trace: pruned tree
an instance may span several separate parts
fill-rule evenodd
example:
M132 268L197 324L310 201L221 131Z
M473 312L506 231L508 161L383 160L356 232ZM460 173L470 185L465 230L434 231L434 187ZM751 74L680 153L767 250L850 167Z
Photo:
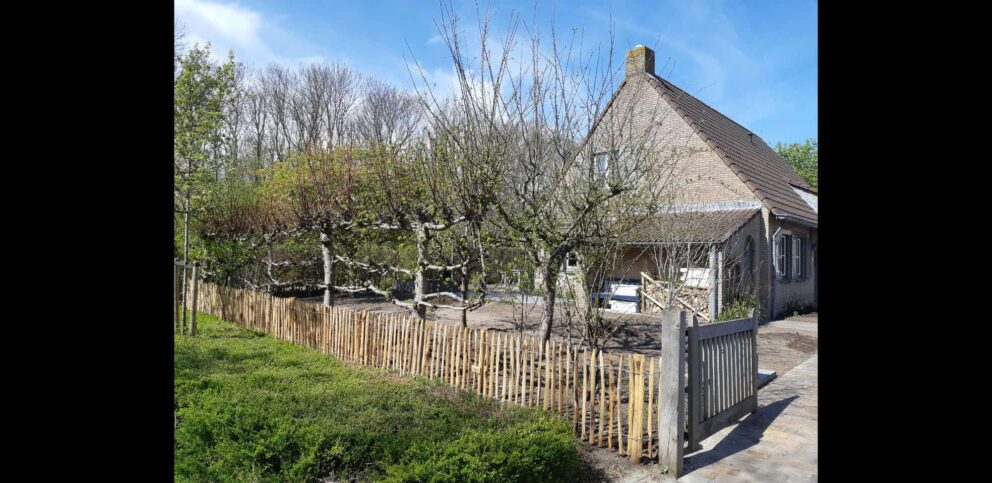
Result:
M422 145L415 149L401 150L386 146L370 148L364 160L366 187L362 190L367 220L361 224L366 233L386 233L387 237L409 237L415 249L412 266L405 267L400 264L368 260L364 262L343 257L339 259L370 272L411 278L413 282L413 300L408 302L400 300L389 291L378 289L368 280L365 287L389 298L393 303L410 308L419 318L424 319L428 309L446 306L435 301L442 296L465 302L463 298L450 291L426 292L428 274L448 272L466 267L470 260L446 264L441 235L454 230L460 225L466 223L467 219L456 199L454 187L456 173L451 171L454 165L442 149L431 149Z
M331 307L334 303L335 289L346 290L348 287L335 287L334 282L334 265L339 256L336 251L336 245L343 242L350 234L361 212L356 191L363 167L357 164L351 148L338 148L333 150L314 150L298 155L283 163L279 163L273 171L273 188L286 194L287 204L297 227L311 231L319 236L323 265L323 283L318 286L324 290L324 304Z
M469 127L463 149L478 155L500 169L501 184L493 222L508 244L524 249L538 271L545 303L540 332L545 341L550 338L559 288L561 267L569 253L596 240L609 239L646 215L666 199L677 151L660 147L664 140L654 134L660 120L654 103L639 102L645 92L644 87L627 89L607 108L620 78L614 66L612 32L610 46L583 49L581 34L577 30L564 42L551 26L551 34L544 38L535 24L526 25L522 43L517 44L517 30L521 24L519 15L511 15L506 33L497 45L489 40L490 16L480 16L476 52L468 53L470 43L460 36L459 24L450 4L442 4L441 36L448 47L458 85L455 93L458 117L453 117L428 84L423 90L430 119L445 126L461 123ZM639 208L625 212L634 218L621 220L615 208L629 205Z

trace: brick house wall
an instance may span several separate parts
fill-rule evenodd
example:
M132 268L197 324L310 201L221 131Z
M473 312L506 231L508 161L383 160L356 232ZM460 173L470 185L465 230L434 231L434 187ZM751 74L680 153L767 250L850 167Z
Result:
M638 133L649 132L652 138L646 144L654 153L656 169L666 172L670 171L674 182L665 187L664 197L670 204L687 205L758 200L754 194L664 98L660 92L649 82L647 74L630 74L625 83L597 127L593 137L594 152L602 152L610 144L609 139L629 130L626 126L634 125L633 131Z
M767 295L769 301L767 306L771 307L770 315L776 318L791 315L784 312L790 301L800 305L815 304L815 291L816 267L813 261L813 248L817 242L818 234L818 229L798 224L786 222L784 223L770 216L770 228L767 246L770 255L773 249L773 241L770 236L780 227L785 231L805 237L808 241L808 245L805 255L805 263L808 268L806 277L802 280L788 279L779 279L775 272L771 257L766 265L769 273L769 285L774 284L774 292Z

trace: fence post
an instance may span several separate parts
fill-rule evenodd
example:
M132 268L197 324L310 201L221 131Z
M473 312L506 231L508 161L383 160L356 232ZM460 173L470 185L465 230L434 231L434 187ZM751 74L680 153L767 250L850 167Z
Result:
M180 304L179 300L180 294L180 284L178 266L179 261L178 258L174 258L174 282L173 286L174 304L173 302L174 310L173 316L174 328L174 333L179 329L180 311Z
M758 401L757 397L758 387L758 381L757 377L758 373L758 319L753 308L749 312L749 316L753 324L751 346L751 355L752 359L751 364L751 376L753 393L751 399L751 413L757 412L758 406Z
M661 340L662 346L661 383L658 412L659 458L659 467L673 479L681 475L683 463L685 421L683 414L685 403L684 391L685 385L685 349L686 315L684 311L675 309L665 309L662 314L662 329Z
M197 306L198 284L198 277L199 261L194 261L192 275L192 293L191 316L190 335L194 336L196 332L196 316Z
M187 263L184 259L182 266L181 302L181 309L180 332L181 335L186 332L187 308L188 308L187 289L188 288L187 281Z

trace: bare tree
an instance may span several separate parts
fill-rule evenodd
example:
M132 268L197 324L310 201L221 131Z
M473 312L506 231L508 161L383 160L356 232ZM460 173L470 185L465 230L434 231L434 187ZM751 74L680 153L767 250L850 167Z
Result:
M327 67L320 64L310 64L301 66L296 76L289 102L290 116L295 128L292 140L294 149L298 152L308 152L320 147L320 143L324 130L324 113L328 106L329 86L327 79Z
M370 79L367 83L361 105L355 119L355 129L358 139L366 145L373 146L391 146L401 150L416 135L421 119L421 107L419 99L414 95L409 94L376 79Z
M336 63L329 65L321 65L319 70L326 94L324 111L325 144L328 149L332 149L345 141L349 119L360 96L360 91L359 87L363 77L346 65Z
M254 70L247 70L244 77L244 94L242 106L244 111L246 156L250 158L249 164L252 168L251 179L258 181L254 172L258 169L271 166L271 159L268 154L268 139L270 132L270 111L267 106L266 92L261 85L261 77L259 72Z
M271 122L270 133L270 144L275 160L284 161L289 157L290 150L292 122L290 115L290 105L294 87L294 76L292 72L276 64L270 64L266 69L262 78L262 92L265 99Z
M538 272L545 302L540 332L545 341L550 337L563 264L569 253L597 240L612 239L620 230L637 222L667 198L675 150L663 148L655 130L661 120L653 103L639 102L648 88L635 80L616 100L612 96L620 79L614 66L613 33L609 46L583 50L580 31L563 41L554 30L545 38L533 24L527 25L522 44L516 42L520 16L511 15L507 32L500 44L490 42L488 15L479 17L478 54L466 54L470 44L460 37L459 23L449 4L442 4L441 36L448 47L458 85L455 95L459 116L453 119L421 72L423 99L433 123L445 125L461 124L470 127L462 141L465 152L473 152L501 170L501 187L493 221L509 242L526 250ZM633 206L639 208L618 213L617 207Z

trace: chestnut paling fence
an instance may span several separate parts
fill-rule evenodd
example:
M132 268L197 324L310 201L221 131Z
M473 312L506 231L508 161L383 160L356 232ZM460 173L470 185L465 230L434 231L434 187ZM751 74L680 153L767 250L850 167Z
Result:
M224 287L208 282L197 282L175 285L196 310L290 341L310 347L345 361L440 380L452 386L511 404L541 408L558 413L570 422L577 437L592 445L614 449L634 462L649 462L659 456L659 437L662 395L661 358L635 354L611 353L580 348L554 340L543 343L537 338L518 334L436 324L400 314L384 314L333 307L242 289ZM179 308L174 314L177 329L183 332Z

